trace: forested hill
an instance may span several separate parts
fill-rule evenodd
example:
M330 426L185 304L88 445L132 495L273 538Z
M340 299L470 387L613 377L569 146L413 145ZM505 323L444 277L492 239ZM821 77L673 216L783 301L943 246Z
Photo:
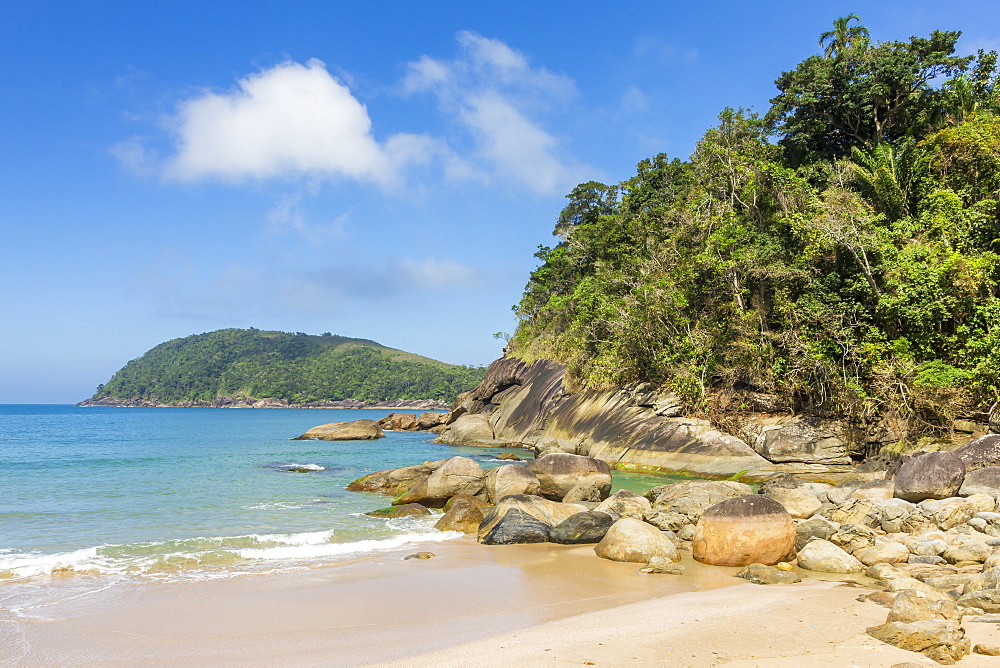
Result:
M613 387L641 381L676 390L692 413L716 415L760 408L845 416L914 434L947 429L952 419L977 412L997 399L1000 385L1000 105L996 52L955 55L960 32L942 31L904 41L876 41L856 16L835 20L832 30L820 36L818 52L776 78L777 92L764 114L726 108L686 161L658 155L639 163L636 175L617 184L585 183L574 189L554 228L557 244L539 249L540 266L533 272L517 310L520 322L509 351L522 359L549 358L568 363L571 387Z
M432 399L451 402L457 394L472 388L482 379L484 369L453 365L383 346L373 341L325 334L319 336L252 329L224 329L172 340L156 346L118 371L106 384L99 386L92 400L108 399L162 403L211 402L221 397L280 399L294 404L352 399L363 401L379 401Z

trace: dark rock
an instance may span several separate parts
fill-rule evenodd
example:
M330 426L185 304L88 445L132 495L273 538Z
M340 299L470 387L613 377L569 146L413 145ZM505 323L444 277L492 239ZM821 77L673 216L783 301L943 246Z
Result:
M930 452L903 461L895 477L894 496L915 503L928 499L942 499L956 496L962 484L966 471L964 462L956 455L948 452Z
M587 544L600 542L615 521L611 516L604 512L594 511L585 511L571 516L554 527L551 531L549 537L552 542L564 544Z
M961 459L968 471L1000 465L1000 434L994 433L975 438L962 447L954 451L954 455Z
M783 569L772 566L759 563L751 563L735 575L756 584L766 585L781 584L789 584L801 582L802 577L793 571Z
M518 494L506 496L500 499L495 507L488 512L479 530L480 536L492 529L493 525L497 522L511 509L517 509L533 517L550 528L555 526L571 516L589 509L581 505L562 503L549 500L539 496Z
M478 542L488 545L518 544L547 542L549 538L551 527L525 512L517 508L511 508L488 530L479 534Z
M668 536L651 525L632 518L623 518L618 520L610 527L602 540L595 546L594 550L597 556L614 561L647 563L654 557L663 557L675 562L681 560L675 546Z
M692 552L695 559L706 564L729 566L744 566L752 563L773 564L795 558L796 531L791 517L780 504L766 496L750 494L723 501L708 508L698 520L692 544Z
M394 518L412 516L428 516L432 513L424 506L417 503L412 503L371 511L365 514L373 517L389 519Z

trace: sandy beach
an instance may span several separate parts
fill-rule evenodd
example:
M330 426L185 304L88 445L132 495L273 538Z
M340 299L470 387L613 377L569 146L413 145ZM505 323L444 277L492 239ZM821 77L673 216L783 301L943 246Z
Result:
M404 552L341 566L295 572L186 583L152 584L102 591L73 599L61 598L59 589L69 580L48 582L49 603L30 611L36 620L18 620L0 611L0 666L212 665L297 666L365 665L418 666L555 665L790 666L815 665L889 666L906 660L933 666L929 659L878 642L865 634L865 628L885 621L886 608L855 600L865 591L831 579L786 586L757 586L732 577L737 569L703 566L684 556L685 575L638 575L639 565L599 560L589 546L573 547L548 544L486 547L462 539L431 546L437 556L428 560L403 560ZM995 624L966 623L972 642L1000 644L1000 631ZM969 656L960 665L995 665L996 658Z

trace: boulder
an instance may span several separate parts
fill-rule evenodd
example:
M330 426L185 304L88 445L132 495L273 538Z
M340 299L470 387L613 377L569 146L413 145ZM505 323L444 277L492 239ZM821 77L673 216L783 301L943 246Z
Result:
M550 532L550 540L555 543L568 544L584 544L597 543L601 541L615 521L613 517L605 512L593 511L584 511L571 516L555 526Z
M417 427L417 416L413 413L391 413L377 422L382 429L394 431L402 431L415 430Z
M491 545L518 544L548 542L551 526L541 521L529 514L517 508L511 508L494 522L485 530L481 527L479 531L478 541L483 544Z
M853 552L853 556L866 566L872 566L880 563L889 564L906 563L910 555L908 548L901 543L890 541L863 548Z
M878 640L905 650L919 652L939 663L950 665L958 661L969 652L970 642L965 637L965 632L957 622L941 620L922 620L908 623L900 622L891 622L867 629L867 633Z
M703 563L726 566L745 566L753 563L772 564L793 559L795 555L796 530L791 517L779 503L765 496L750 494L723 501L708 508L701 516L696 526L692 547L693 558Z
M965 463L957 456L949 452L931 452L912 457L902 462L895 476L894 491L895 497L916 503L928 499L941 499L956 496L962 484L965 474Z
M871 527L880 526L882 519L881 512L875 502L862 499L849 498L841 505L823 511L824 515L829 519L840 524L853 524Z
M320 425L310 429L293 440L307 440L311 439L320 440L339 441L362 440L372 440L384 438L385 434L376 421L372 420L357 420L350 422L337 422Z
M803 581L801 576L794 572L759 563L751 563L735 575L755 584L769 585L776 584L790 584Z
M1000 466L991 466L989 467L981 468L967 472L962 485L959 491L959 496L966 497L978 494L983 494L988 495L994 498L1000 497Z
M692 519L688 516L680 513L672 512L660 512L651 510L645 514L641 519L664 531L680 532L687 527L693 528Z
M997 507L997 499L992 495L981 493L974 493L964 497L970 503L974 505L978 513L986 512L991 513L995 511Z
M438 460L417 465L381 471L365 475L349 483L346 489L350 491L364 491L381 493L395 497L411 489L441 466L448 460Z
M804 546L798 553L798 563L799 567L809 571L836 573L858 573L865 570L864 565L857 559L829 541L821 539L814 539Z
M956 564L962 562L973 562L984 563L990 556L992 551L990 547L978 541L970 539L956 543L947 547L941 556L948 562L952 564Z
M989 467L1000 466L1000 434L992 433L971 440L970 442L953 452L964 464L969 471Z
M540 495L555 500L562 500L569 491L582 481L588 479L595 481L600 491L600 499L607 498L610 492L612 482L609 466L604 462L594 458L566 453L551 453L543 456L528 464L527 468L537 476L540 484Z
M652 510L656 512L675 512L687 516L691 524L695 523L707 508L727 499L752 494L753 490L746 484L733 481L684 481L677 483L655 487L644 496L651 501Z
M639 573L646 574L668 574L679 575L683 574L684 567L675 563L670 559L664 557L656 556L651 558L649 562L644 567L639 570Z
M904 539L911 553L922 556L941 556L948 547L948 543L940 538L923 536L910 539Z
M479 527L483 522L488 511L482 506L469 501L462 500L451 504L435 525L436 529L443 531L457 531L468 534L478 534Z
M971 608L976 608L982 610L986 613L1000 613L1000 590L996 589L981 589L964 595L958 600L958 605L962 607Z
M485 470L485 488L487 499L493 504L505 496L517 494L538 495L540 487L538 479L532 471L520 465L509 464Z
M840 525L829 520L821 516L816 516L809 519L796 523L796 551L801 550L808 542L814 538L827 539L838 530Z
M792 518L799 519L809 518L821 509L822 504L816 496L800 488L773 487L766 492L767 496L782 505Z
M845 423L836 421L796 416L786 417L764 418L748 425L751 430L758 432L752 444L753 449L769 461L777 463L786 462L799 462L817 464L850 464L852 460L850 456L856 449L852 442L850 426Z
M875 506L879 510L881 519L881 528L888 533L898 533L902 532L902 526L905 519L916 508L915 504L899 499L896 498L873 502Z
M884 540L870 528L863 525L847 524L843 524L827 539L833 544L852 554L856 551L865 548L872 547Z
M462 414L441 433L435 442L457 445L493 445L497 443L492 425L485 414Z
M480 527L480 537L505 515L510 509L517 509L552 528L571 516L587 510L583 505L554 502L539 496L518 494L506 496L500 499L495 507L489 511Z
M433 428L444 424L449 415L449 412L432 411L422 413L417 419L416 424L418 430L429 430Z
M449 510L453 505L461 503L471 503L477 507L490 509L495 505L491 503L479 496L475 496L467 494L459 494L449 498L442 508L446 511Z
M963 498L956 497L943 500L937 507L931 518L940 529L944 531L966 523L974 517L979 511L976 505Z
M670 539L662 532L651 525L633 518L623 518L616 521L608 530L604 537L594 548L596 554L600 557L615 561L647 563L654 557L663 557L675 562L681 559Z
M401 505L407 503L420 503L426 506L438 508L443 507L449 498L460 494L477 495L484 490L484 473L480 465L473 460L463 457L452 457L417 485L394 500L393 505Z
M401 517L414 516L428 516L432 513L424 506L417 503L410 503L371 511L365 514L369 516L388 519Z
M605 486L605 481L594 477L585 477L577 482L566 494L561 500L568 503L585 502L599 503L607 497L607 493L610 488Z
M620 490L600 503L594 510L605 512L618 517L629 517L642 520L651 510L651 505L648 499L628 490Z

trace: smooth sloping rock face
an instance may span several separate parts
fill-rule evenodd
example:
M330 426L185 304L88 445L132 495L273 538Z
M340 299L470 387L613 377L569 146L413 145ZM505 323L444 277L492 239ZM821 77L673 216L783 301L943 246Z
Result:
M964 446L953 452L966 466L967 470L974 470L987 467L1000 466L1000 434L995 433L981 436L972 440Z
M985 494L995 498L1000 497L1000 466L992 466L969 471L966 474L958 495L964 497L971 496L977 494Z
M919 652L940 663L948 665L954 664L969 652L970 642L965 636L964 630L955 622L939 620L924 620L909 623L891 622L867 629L867 633L878 640L905 650Z
M552 527L529 514L517 508L511 508L485 531L480 529L478 540L481 544L492 545L534 543L547 542Z
M581 505L555 502L539 496L529 495L510 495L500 499L495 507L486 516L480 528L480 535L489 530L510 510L515 508L534 517L551 528L573 515L589 509Z
M496 503L499 499L509 495L517 494L538 495L540 487L538 479L532 471L521 465L510 464L486 470L485 478L485 487L487 498L491 503Z
M926 591L904 590L897 594L889 613L887 622L902 622L906 623L928 619L938 619L960 622L961 616L958 607L951 597L942 593L931 593Z
M623 518L615 522L609 529L602 540L595 547L595 553L600 557L615 561L646 563L653 557L663 557L675 562L681 560L677 550L667 536L650 524L631 518Z
M320 425L312 428L293 440L306 440L310 439L338 441L357 440L372 440L384 438L385 434L376 421L372 420L359 420L351 422L337 422Z
M955 455L949 452L933 452L919 455L903 461L895 475L894 496L914 503L929 499L941 499L956 496L962 484L965 474L965 463Z
M651 510L651 505L648 499L628 490L620 490L599 504L594 510L606 512L621 517L629 517L642 520Z
M792 518L779 503L765 496L752 494L723 501L708 508L702 515L696 525L692 548L694 558L703 563L726 566L743 566L753 563L771 564L794 559L796 534Z
M651 502L653 512L675 512L687 516L691 524L696 522L707 508L728 499L754 493L748 485L733 481L685 481L675 484L658 486L649 491L646 496Z
M818 572L843 573L856 573L865 571L864 565L857 559L832 543L821 539L814 539L798 552L798 564L800 568Z
M425 506L438 508L443 507L448 498L461 494L475 495L482 492L484 487L484 474L480 465L473 460L463 457L455 457L448 460L419 484L393 501L394 506L409 503L420 503Z
M381 471L365 475L349 483L346 490L375 492L393 496L397 496L411 489L427 477L448 460L438 460L417 465Z
M776 568L772 566L758 563L754 563L748 565L735 576L745 579L755 584L769 585L772 584L789 584L801 582L802 577L793 571Z
M493 427L486 415L482 414L466 414L460 416L443 431L436 440L438 442L456 445L467 445L496 444Z
M584 544L599 543L616 520L605 512L591 511L585 511L571 516L554 527L550 533L550 540L555 543L568 544Z
M799 519L805 519L810 517L820 510L822 504L816 496L800 488L792 488L773 487L765 495L782 505L792 518Z
M485 515L489 511L477 504L463 500L451 505L436 523L435 528L442 531L458 531L468 534L478 534L479 527L485 519Z
M560 500L583 479L591 479L598 483L603 498L607 498L610 492L612 482L609 468L606 463L597 459L566 453L552 453L541 457L528 464L527 468L537 476L540 484L540 495L555 500Z

